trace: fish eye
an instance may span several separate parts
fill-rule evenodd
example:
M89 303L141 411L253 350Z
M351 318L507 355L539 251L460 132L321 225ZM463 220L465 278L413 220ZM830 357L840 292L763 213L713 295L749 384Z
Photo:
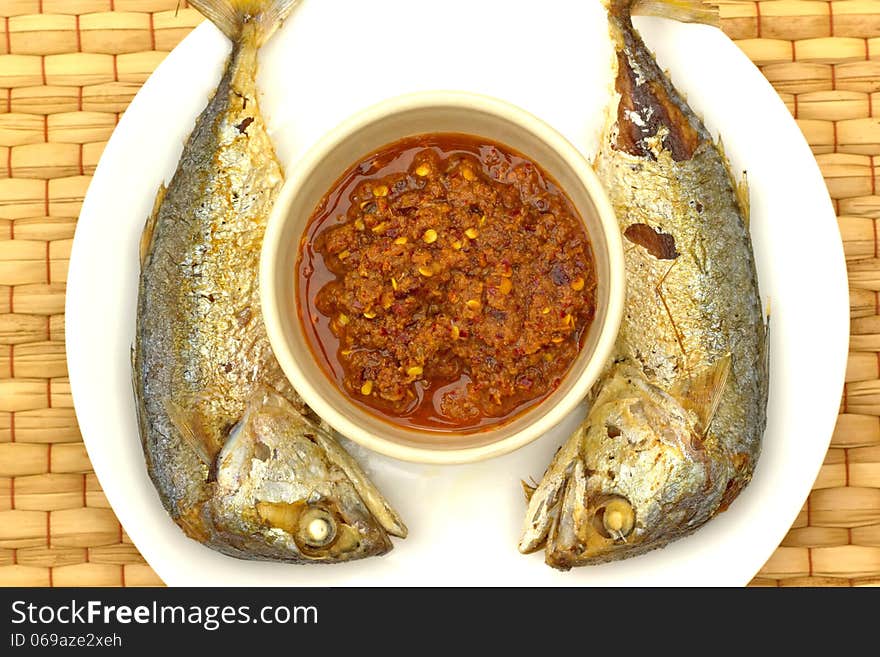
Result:
M602 537L618 540L624 539L631 534L635 526L635 511L629 501L621 496L610 496L596 509L592 523L594 528Z
M262 520L271 526L283 530L292 535L297 546L305 553L313 553L336 545L340 538L346 536L345 525L341 526L332 512L320 506L307 506L302 503L284 503L260 502L257 506L257 511ZM342 541L343 546L352 541Z
M298 527L295 537L298 543L306 547L314 549L327 547L333 543L337 535L337 523L334 517L324 509L317 507L313 507L303 511L298 520Z

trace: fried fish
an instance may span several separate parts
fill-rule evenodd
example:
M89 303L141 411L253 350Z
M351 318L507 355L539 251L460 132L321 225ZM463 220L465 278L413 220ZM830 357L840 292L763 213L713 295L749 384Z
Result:
M722 150L661 69L634 28L630 16L637 11L686 20L711 22L715 9L697 0L608 0L609 28L616 53L615 106L594 165L616 212L624 241L627 282L624 314L612 361L591 392L591 408L584 422L557 453L537 488L526 487L529 502L519 549L526 554L544 547L546 563L560 569L628 558L659 548L694 531L729 506L750 480L759 455L766 418L768 387L767 333L748 228L747 195L734 178Z
M297 0L191 0L232 42L232 51L217 90L197 120L169 185L160 189L141 241L141 268L133 362L133 380L141 436L148 470L167 511L187 535L214 549L239 558L301 562L335 562L382 554L393 548L388 535L406 536L406 527L357 463L323 430L286 379L270 348L260 309L258 282L259 259L267 218L284 178L259 110L255 80L258 50L297 4Z

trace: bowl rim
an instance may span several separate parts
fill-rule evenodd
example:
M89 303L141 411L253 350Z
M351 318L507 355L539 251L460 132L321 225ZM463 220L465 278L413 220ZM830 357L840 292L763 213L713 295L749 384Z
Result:
M352 441L381 454L406 461L430 464L461 464L484 460L512 452L532 442L561 422L583 399L606 365L614 347L623 313L625 293L625 273L622 241L615 213L603 187L585 156L569 141L546 122L512 103L486 95L454 90L432 90L409 93L385 99L353 114L318 139L288 172L269 216L261 250L259 278L261 312L272 350L285 375L306 403L333 428ZM387 116L430 107L449 107L470 109L497 117L520 126L554 150L576 174L586 189L596 209L596 216L607 250L609 273L606 316L592 354L574 385L543 414L510 436L485 444L462 448L435 448L406 445L377 436L352 422L336 410L333 404L311 386L303 370L289 349L276 302L276 270L279 242L294 197L313 170L338 146L369 125Z

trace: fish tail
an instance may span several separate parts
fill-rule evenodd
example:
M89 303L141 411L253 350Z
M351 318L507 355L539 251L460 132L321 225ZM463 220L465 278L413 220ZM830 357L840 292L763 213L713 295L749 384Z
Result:
M718 3L702 0L605 0L610 12L619 17L626 17L638 15L663 17L683 22L691 22L707 24L715 26L719 25Z
M256 42L257 48L266 42L298 4L300 0L189 0L191 4L207 18L231 40L235 42L242 38L244 25L256 25Z

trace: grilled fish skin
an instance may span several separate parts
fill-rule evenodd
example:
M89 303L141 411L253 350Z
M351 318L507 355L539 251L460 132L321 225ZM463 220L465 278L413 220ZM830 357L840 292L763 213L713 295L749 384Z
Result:
M713 10L697 0L611 0L607 3L610 32L616 51L616 111L593 164L614 206L624 239L627 282L625 311L613 359L591 392L592 402L588 417L555 456L538 487L526 490L530 498L519 548L524 554L544 547L546 563L560 569L633 557L689 534L726 508L749 482L759 454L765 424L768 383L766 332L744 204L720 147L661 70L632 25L630 15L636 11L705 22Z
M385 553L393 547L388 535L406 536L406 527L358 465L315 421L284 375L271 350L260 311L258 283L259 256L267 218L284 178L258 108L255 80L258 49L296 5L297 0L194 0L192 4L209 17L234 44L218 89L197 120L170 184L159 192L141 242L141 271L133 362L133 381L141 437L149 473L167 511L187 535L218 551L239 558L296 562L337 562Z

